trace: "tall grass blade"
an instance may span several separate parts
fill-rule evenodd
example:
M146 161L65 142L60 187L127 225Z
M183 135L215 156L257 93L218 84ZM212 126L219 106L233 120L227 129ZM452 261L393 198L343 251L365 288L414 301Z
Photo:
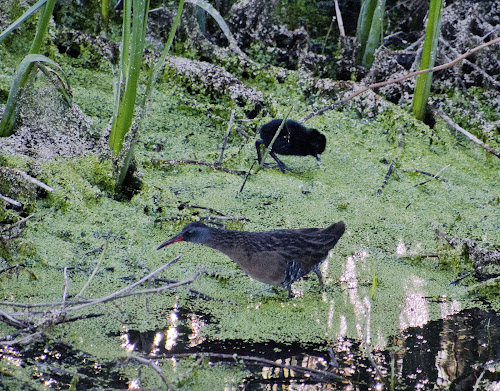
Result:
M125 0L124 5L126 11L124 13L124 22L122 42L122 52L120 76L120 81L116 89L118 96L115 100L117 104L110 134L109 144L114 156L118 156L122 148L125 135L129 130L132 124L137 94L137 86L142 64L142 60L145 40L145 35L149 5L149 0L133 0L133 7L134 15L131 30L126 25L130 26L131 10L131 4L132 0Z
M224 20L218 11L210 4L206 1L202 0L185 0L189 3L196 5L204 10L212 16L216 21L229 42L229 45L232 50L242 56L246 56L241 50L238 46L236 40L233 36L229 28Z
M421 70L434 67L439 37L441 18L442 0L431 0L425 36L421 62L420 67ZM421 120L424 118L427 102L430 92L432 80L432 71L418 76L414 93L412 108L413 113L417 119Z
M144 101L142 106L145 106L145 104L150 97L153 85L155 84L159 74L165 62L167 56L170 50L177 28L179 24L185 0L180 0L176 16L170 30L166 45L163 50L160 58L155 65L152 76L149 80L147 87Z
M130 124L131 140L139 132L146 105L151 95L153 86L156 82L157 78L171 47L179 23L183 8L184 0L180 0L178 10L169 34L167 42L162 52L160 59L156 64L146 86L146 91L142 100L139 105L135 121L132 122L133 114L131 111ZM122 151L123 141L128 130L128 129L122 129L123 133L118 152L115 156L121 153L122 157L122 161L119 165L117 179L117 188L121 187L124 180L133 157L133 140L129 144L126 151ZM120 87L122 80L127 80L129 83L131 79L126 77L125 73L121 71L120 85L116 86L115 91L115 107L116 113L112 124L118 126L118 116L124 112L120 110L121 93L122 87ZM112 127L110 138L110 148L118 144L117 138L120 137L116 128ZM122 69L131 70L133 66L130 64L128 59L122 59ZM122 41L122 45L125 49L125 42L130 40L130 36L126 37L127 31L124 25L124 33ZM142 27L142 36L145 37L147 24L146 20ZM149 1L145 11L146 13L149 8ZM132 35L137 32L133 28ZM132 43L136 42L132 37ZM125 88L125 95L128 93ZM125 50L121 53L127 53ZM138 56L138 52L134 51Z
M361 64L368 39L371 27L374 11L378 0L361 0L361 6L360 13L358 17L357 27L357 31L356 33L358 42L360 46L357 58L359 64Z
M0 124L0 137L6 137L11 135L20 110L18 103L24 87L29 78L30 74L35 70L37 64L45 63L51 66L50 72L51 71L55 73L61 85L58 87L60 91L66 90L64 96L67 102L71 105L71 95L69 92L69 84L60 66L52 60L43 55L35 54L28 54L21 62L16 71L7 102ZM49 71L46 69L40 68L44 71Z
M363 0L362 2L360 14L358 18L357 33L357 37L360 47L358 54L358 62L364 66L370 68L373 62L375 50L379 47L382 41L385 7L385 0Z
M46 34L48 27L53 11L55 5L57 0L47 0L45 7L44 7L38 23L36 34L30 50L30 54L36 54L40 52L40 49Z
M30 49L30 54L23 59L16 72L11 89L6 107L0 123L0 137L6 137L11 135L19 112L18 99L22 90L25 86L36 62L50 60L43 56L44 60L35 60L29 55L35 55L39 52L44 39L56 0L47 0L40 18L34 40ZM32 7L19 19L13 24L15 24L21 19L23 20L17 24L18 25L29 17L44 4L41 0ZM22 18L28 13L28 15L23 19ZM58 67L57 63L53 63Z
M14 22L5 30L0 34L0 42L4 39L14 30L18 27L25 21L31 17L40 8L48 1L46 0L40 0L32 6L27 10L24 13L21 17L20 17Z

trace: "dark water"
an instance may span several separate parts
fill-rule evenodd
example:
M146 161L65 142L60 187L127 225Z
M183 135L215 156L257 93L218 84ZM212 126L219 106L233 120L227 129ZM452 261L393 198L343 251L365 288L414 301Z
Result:
M224 356L236 354L250 359L238 362L248 374L239 388L247 390L263 390L286 389L305 390L310 385L332 390L375 390L390 389L391 378L396 390L431 390L436 388L454 390L486 390L498 390L500 386L500 316L493 312L475 309L460 312L443 320L430 322L421 328L409 328L401 335L393 336L389 349L381 350L368 348L358 341L341 338L330 345L293 343L285 344L271 341L256 343L238 340L220 340L210 341L197 334L195 325L204 317L179 311L177 320L167 329L140 333L130 330L120 335L124 348L151 358L162 358L204 353L210 362L228 366L235 365L235 359ZM74 376L78 374L77 390L112 388L128 389L129 380L122 375L122 363L115 361L103 362L62 343L39 343L26 350L12 348L0 350L3 359L18 360L20 365L31 371L31 381L9 377L7 383L5 374L0 375L2 389L31 389L30 382L36 382L55 389L67 389ZM317 372L307 372L273 367L267 362L258 362L260 358L285 364L304 367ZM350 385L339 384L327 376L332 373L343 376L351 381ZM366 350L370 351L371 360L367 357ZM380 379L381 374L386 383Z

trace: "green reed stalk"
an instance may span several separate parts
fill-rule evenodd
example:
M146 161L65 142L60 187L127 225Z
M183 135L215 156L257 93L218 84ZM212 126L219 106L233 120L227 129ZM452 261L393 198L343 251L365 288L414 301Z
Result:
M442 0L431 0L430 3L429 13L425 35L420 70L431 68L434 66L439 38L441 19ZM414 93L412 108L413 113L417 119L422 120L424 117L428 98L430 94L432 79L432 71L418 76Z
M120 80L115 92L115 111L109 140L109 144L114 156L117 157L123 146L123 142L126 134L131 127L133 119L137 93L138 80L141 70L149 5L149 0L124 0L123 33L121 47L121 59ZM132 20L132 5L133 3L134 16Z
M373 64L375 50L379 47L382 40L384 15L385 11L385 0L362 0L361 9L358 19L357 32L357 38L360 45L360 49L358 53L358 63L369 68Z
M180 1L176 17L171 28L167 42L160 58L156 64L148 80L145 93L137 109L137 114L134 121L134 111L137 93L137 83L142 59L149 6L149 0L133 0L134 12L134 21L131 16L131 0L126 0L124 6L124 20L121 50L121 66L120 81L115 90L115 110L109 142L110 147L115 158L122 152L123 156L118 166L117 188L121 187L126 175L133 157L133 145L136 140L132 139L126 151L122 151L125 136L131 128L135 133L139 131L147 103L151 95L152 90L171 47L180 19L184 4L184 0ZM141 24L135 21L138 14L142 15ZM140 10L137 3L142 2ZM132 19L132 29L130 28Z

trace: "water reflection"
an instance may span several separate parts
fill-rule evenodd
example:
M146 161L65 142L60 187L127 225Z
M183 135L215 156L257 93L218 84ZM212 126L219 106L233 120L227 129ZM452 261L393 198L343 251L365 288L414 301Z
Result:
M208 340L200 335L205 323L210 323L206 316L179 308L170 309L165 318L167 324L165 328L141 333L124 327L119 335L122 348L127 352L131 350L146 357L161 359L169 356L176 362L175 355L205 352L211 363L233 367L236 361L209 355L223 352L232 355L260 357L287 365L297 365L310 369L309 373L243 361L237 364L247 372L247 376L239 387L248 390L370 390L383 389L382 381L367 357L365 348L360 341L340 336L334 340L322 344L280 343L275 341L257 342L226 339ZM455 390L472 390L476 385L478 390L496 391L500 386L500 316L492 311L466 310L450 315L447 319L430 322L421 327L411 327L390 339L389 348L384 350L374 348L370 350L373 361L386 381L390 381L392 365L397 389L420 390L446 389ZM68 345L51 342L35 344L28 349L0 347L0 361L4 369L23 367L31 371L31 379L50 388L67 389L78 373L78 389L141 387L139 379L130 379L118 373L115 360L100 361L82 352L71 349ZM313 370L335 372L356 382L350 385L341 385L316 377ZM176 313L175 323L177 331L175 341L169 351L165 342L169 328L174 324L171 314ZM451 301L444 311L453 311L456 305ZM23 388L23 380L14 378L19 389ZM233 383L227 389L235 389ZM13 378L2 378L2 382Z
M484 369L484 365L492 360L500 360L500 318L496 313L476 310L455 313L446 319L430 322L422 327L413 326L391 339L390 347L384 350L371 346L370 355L377 366L378 372L367 357L365 341L353 340L341 335L333 342L321 344L286 344L273 341L259 343L237 340L209 340L199 335L205 323L204 316L179 309L176 322L177 338L169 351L165 345L154 354L158 357L174 357L178 354L206 352L212 363L222 362L234 366L234 360L217 357L218 352L264 358L280 364L301 366L312 370L330 371L361 383L354 385L341 385L318 379L314 372L308 373L243 361L249 375L242 386L247 390L366 390L386 389L379 373L389 382L392 370L399 389L431 390L440 387L447 389L463 390L472 389L475 382ZM154 339L161 331L147 333L130 333L130 340L135 342L136 350L145 354L151 351L151 345L159 346ZM482 376L489 381L500 381L500 373L489 371ZM412 318L406 315L405 320L414 319L418 324L426 312L417 305L419 315ZM370 313L369 300L359 300L364 312ZM450 302L445 311L453 311L457 304ZM346 320L341 318L339 327L346 327ZM411 305L405 308L414 308L414 302L410 299ZM333 300L330 307L333 312ZM416 279L416 286L421 283Z
M425 324L429 321L428 303L426 297L424 289L425 281L416 276L412 276L404 283L405 301L404 308L400 315L400 329L404 330L409 327L421 326Z

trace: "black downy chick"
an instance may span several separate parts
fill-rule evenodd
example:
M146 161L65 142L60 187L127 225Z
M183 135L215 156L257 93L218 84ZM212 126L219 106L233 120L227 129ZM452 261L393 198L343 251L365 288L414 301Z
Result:
M305 156L311 155L316 157L318 164L321 164L320 155L325 151L326 141L326 137L316 129L310 129L293 120L287 120L273 144L270 154L277 163L279 168L283 171L287 170L291 171L275 154ZM261 152L260 148L262 144L268 147L282 122L282 119L275 119L266 124L261 127L260 132L261 139L257 139L255 143L258 157L258 162L261 163Z

